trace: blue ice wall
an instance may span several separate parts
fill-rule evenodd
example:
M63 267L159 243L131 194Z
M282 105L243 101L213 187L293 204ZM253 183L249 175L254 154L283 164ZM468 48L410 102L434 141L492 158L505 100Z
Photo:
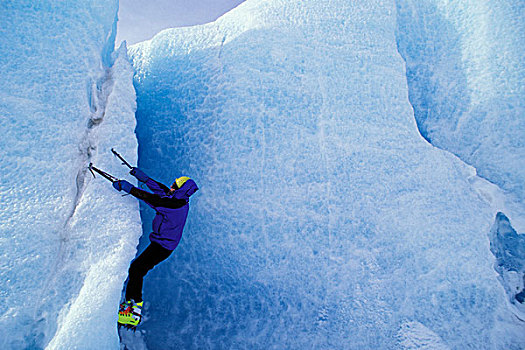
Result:
M508 264L525 258L525 254L518 243L521 239L510 225L507 215L523 230L525 182L525 145L522 140L525 133L525 112L523 83L525 79L525 66L522 58L525 53L524 37L525 31L525 7L522 1L509 1L490 2L482 1L459 1L455 2L398 0L396 4L398 29L397 36L399 51L406 61L409 96L419 128L423 136L434 145L452 152L468 163L476 167L477 173L502 189L513 209L488 194L498 212L490 236L497 262L495 266L511 302L521 309L525 307L516 303L523 285L523 271L509 268ZM506 235L502 232L505 221L512 230L513 234ZM514 245L514 251L508 249ZM507 260L507 254L513 257Z
M136 158L136 140L133 133L135 100L131 69L124 45L119 52L113 52L118 1L15 1L0 1L0 64L2 75L0 90L0 168L0 342L0 349L104 349L117 348L116 316L121 289L141 229L136 201L122 199L106 181L93 178L86 168L90 161L118 176L126 175L108 150L115 146L133 162Z
M475 171L453 156L429 145L419 134L409 99L404 62L397 49L395 1L248 1L211 25L163 31L152 40L131 47L137 94L137 130L140 166L155 179L168 183L181 174L192 176L202 189L192 198L188 222L182 242L170 259L148 274L144 287L146 320L139 337L149 349L179 348L192 349L229 348L270 349L410 349L424 346L434 348L517 349L525 344L523 324L511 317L502 286L497 282L487 236L495 214L470 184ZM141 208L145 233L149 233L153 213L147 208Z
M415 116L422 135L434 145L452 152L476 168L479 175L496 184L522 202L525 197L525 90L524 86L525 76L525 2L512 0L496 1L427 1L397 0L398 45L400 52L406 61L410 101L414 107Z

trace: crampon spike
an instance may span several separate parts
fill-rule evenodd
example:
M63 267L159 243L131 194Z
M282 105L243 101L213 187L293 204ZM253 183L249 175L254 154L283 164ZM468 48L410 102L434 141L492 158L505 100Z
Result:
M126 330L133 331L135 334L137 327L138 326L135 326L127 324L122 324L118 323L118 330L122 329L120 328L125 328Z

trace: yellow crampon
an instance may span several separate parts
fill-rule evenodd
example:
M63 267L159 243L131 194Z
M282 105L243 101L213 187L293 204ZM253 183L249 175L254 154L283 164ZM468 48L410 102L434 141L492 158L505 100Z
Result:
M143 301L139 302L140 303L135 303L131 301L127 301L122 303L120 307L118 320L118 324L126 327L134 329L138 326L141 321L142 316L141 315L141 310L143 305Z

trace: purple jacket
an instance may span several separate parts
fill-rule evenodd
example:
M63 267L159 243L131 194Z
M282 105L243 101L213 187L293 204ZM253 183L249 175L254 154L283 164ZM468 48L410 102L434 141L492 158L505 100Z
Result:
M155 242L159 244L166 249L173 250L176 248L180 241L188 213L189 207L189 197L199 189L196 184L192 179L187 180L181 188L170 194L168 187L152 179L147 179L146 184L153 193L148 192L135 187L132 188L130 193L137 198L142 200L156 211L156 215L153 221L153 231L150 235L150 241Z

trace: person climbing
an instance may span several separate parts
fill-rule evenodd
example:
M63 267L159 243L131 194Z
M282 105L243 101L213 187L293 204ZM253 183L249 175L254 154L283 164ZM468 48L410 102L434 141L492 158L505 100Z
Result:
M113 186L116 190L126 192L143 201L155 210L156 214L152 225L153 229L150 235L150 244L131 264L128 273L128 281L125 293L125 301L120 305L118 323L129 328L134 328L141 322L143 302L142 295L143 279L146 274L157 265L168 258L180 242L189 209L189 199L198 189L195 181L186 176L179 177L173 183L170 188L152 179L138 168L133 167L129 173L145 184L153 193L139 189L125 180L119 180L113 181Z

